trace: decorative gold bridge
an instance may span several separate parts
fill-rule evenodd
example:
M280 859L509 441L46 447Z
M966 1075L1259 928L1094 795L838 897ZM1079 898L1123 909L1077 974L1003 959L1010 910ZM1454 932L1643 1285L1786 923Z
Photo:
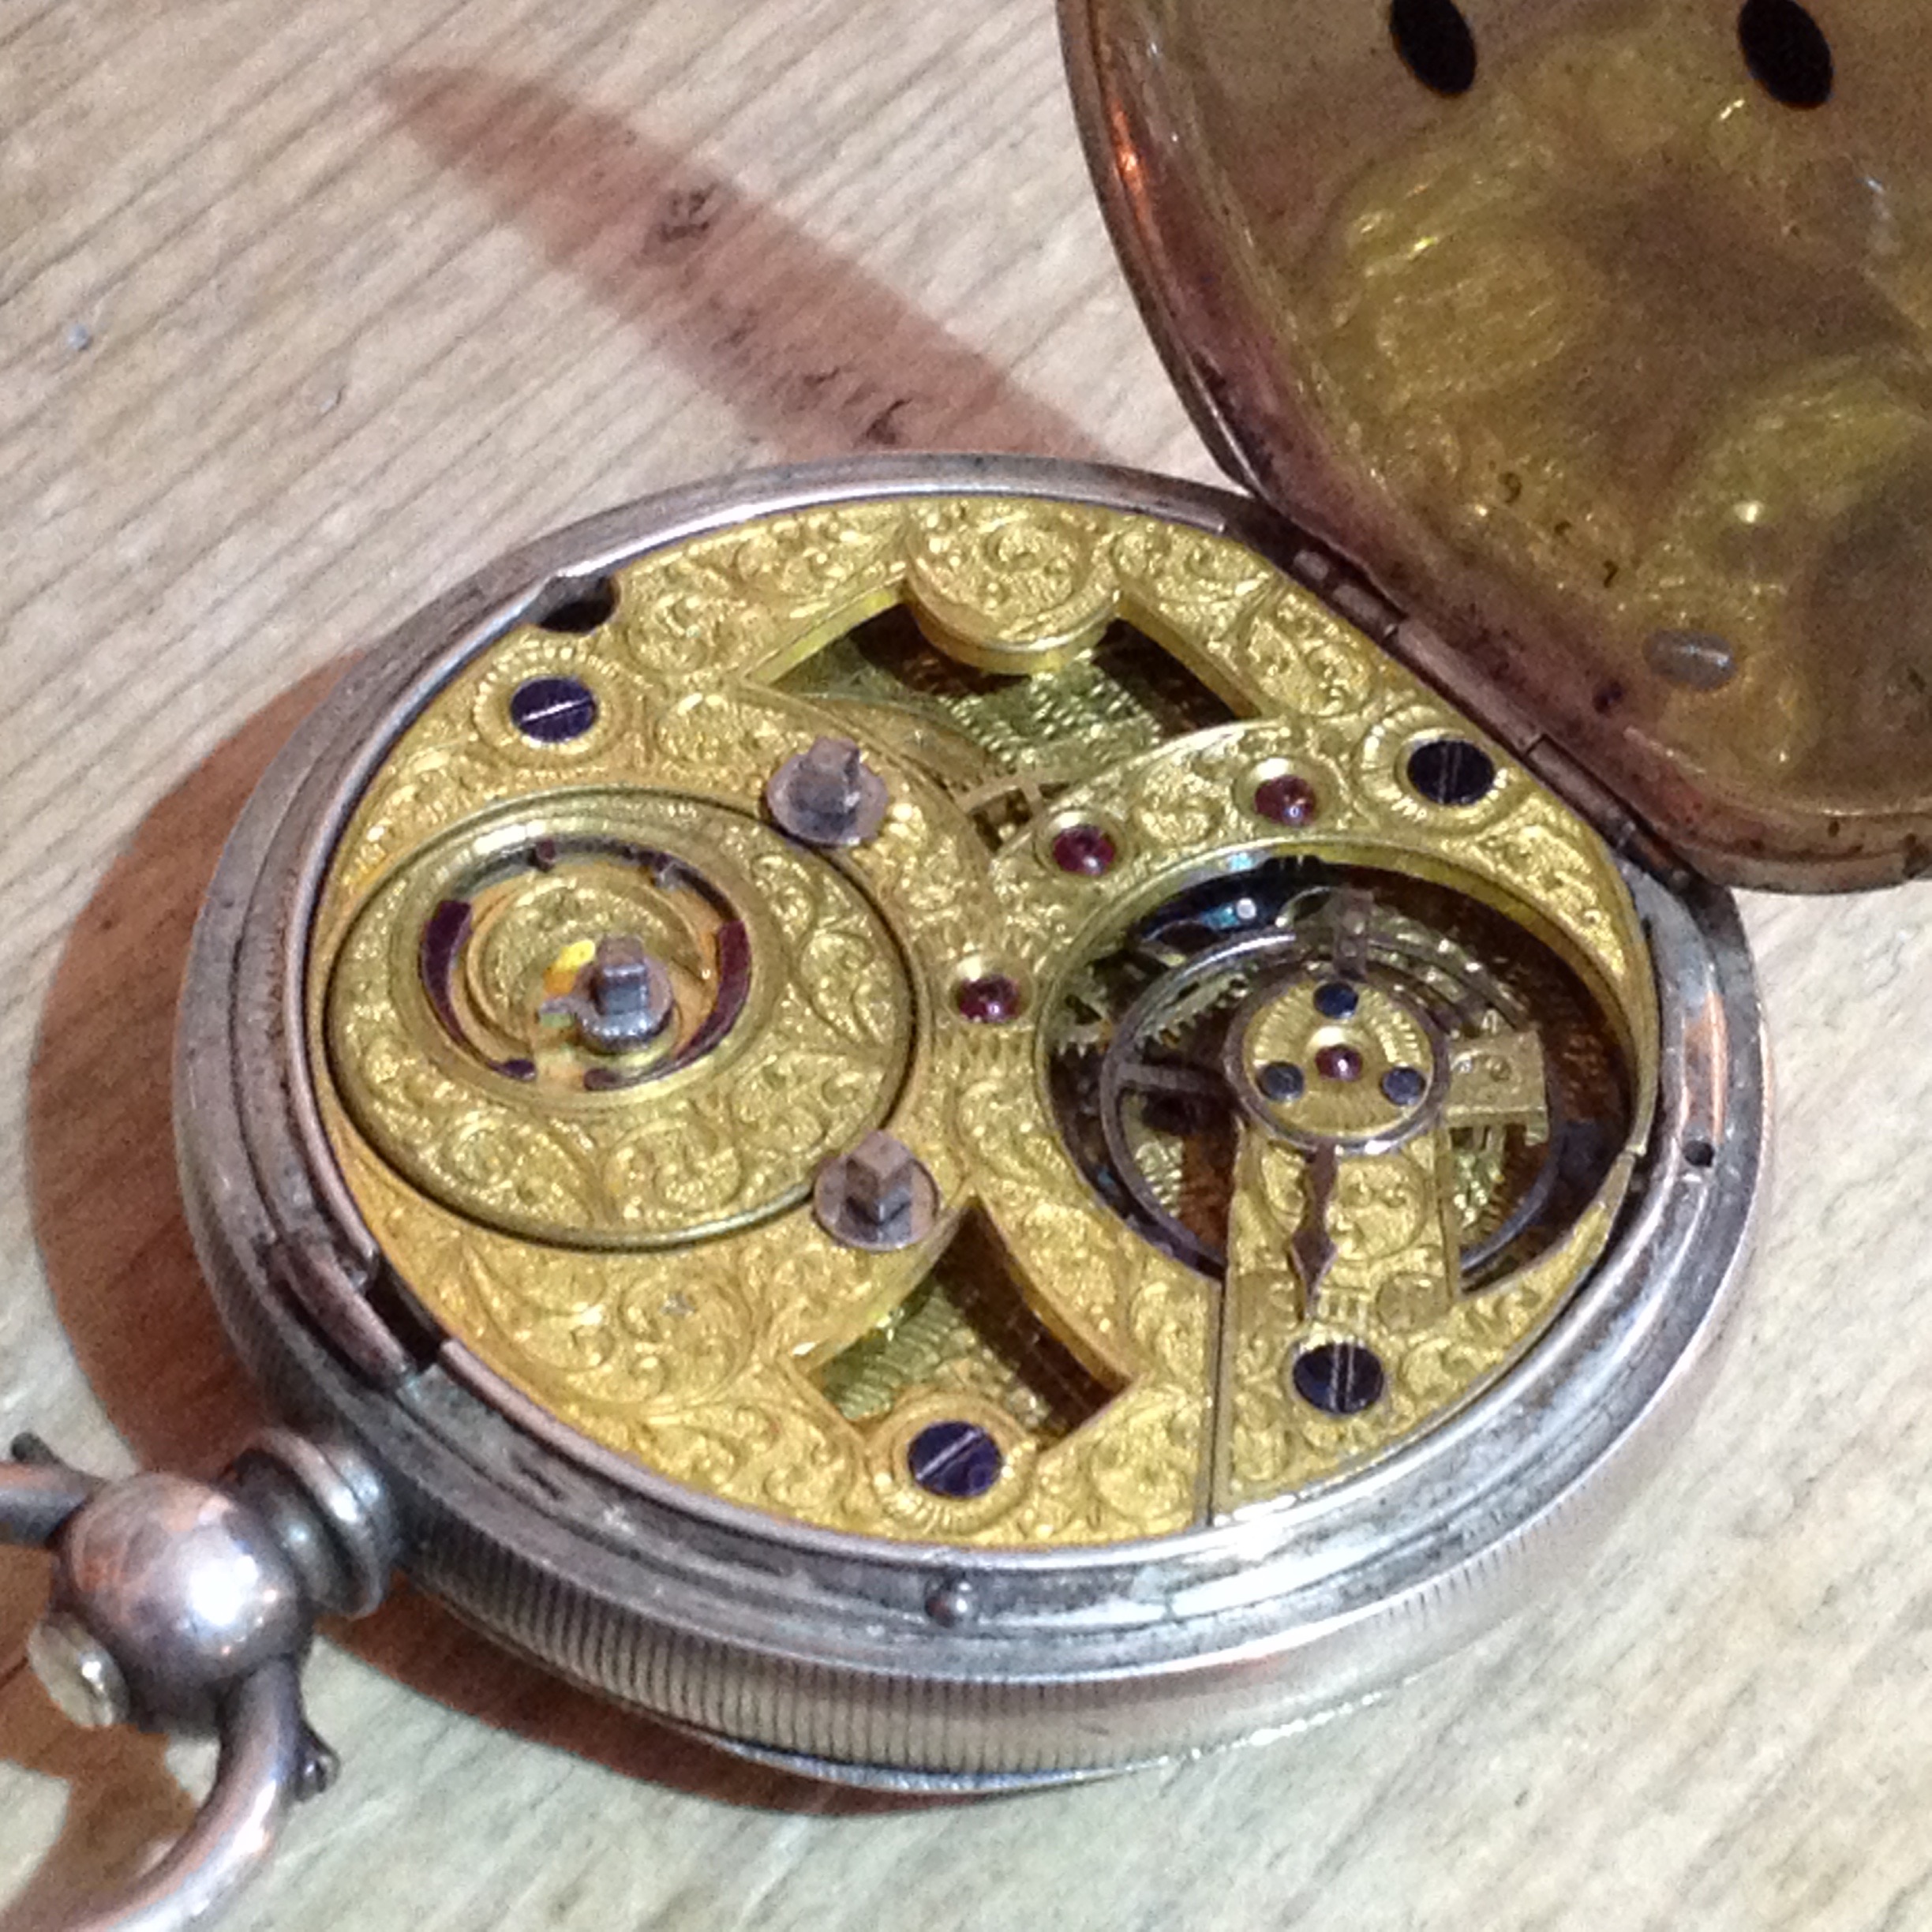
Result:
M1644 1139L1655 1074L1655 1021L1642 934L1612 860L1586 827L1441 703L1252 552L1163 522L1038 500L939 498L842 506L761 521L655 552L613 579L611 614L589 632L519 629L455 676L391 747L335 855L313 943L308 1013L326 1126L351 1193L402 1282L455 1339L575 1429L682 1483L763 1511L859 1533L1005 1544L1101 1542L1159 1534L1301 1488L1395 1447L1505 1369L1600 1255Z

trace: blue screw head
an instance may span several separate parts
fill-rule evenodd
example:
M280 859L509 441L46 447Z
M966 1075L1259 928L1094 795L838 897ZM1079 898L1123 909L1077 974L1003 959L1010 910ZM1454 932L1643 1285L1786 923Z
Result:
M997 1482L1004 1468L1004 1458L997 1442L987 1429L964 1421L943 1421L927 1425L913 1437L908 1454L908 1469L914 1481L930 1493L954 1500L969 1500L985 1495Z
M1313 997L1316 1011L1324 1017L1332 1020L1342 1020L1354 1017L1358 1009L1359 996L1355 987L1344 981L1337 980L1325 983L1317 988Z
M1423 1073L1414 1067L1402 1065L1389 1069L1381 1081L1382 1092L1391 1103L1401 1106L1412 1106L1421 1099L1427 1089L1427 1080Z
M541 743L562 743L582 736L590 730L598 717L597 701L590 688L575 678L545 676L525 681L512 693L508 706L512 724L526 737Z

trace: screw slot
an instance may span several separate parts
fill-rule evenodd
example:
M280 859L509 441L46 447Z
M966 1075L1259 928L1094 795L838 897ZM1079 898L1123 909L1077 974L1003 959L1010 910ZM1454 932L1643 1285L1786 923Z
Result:
M992 1434L978 1425L951 1419L929 1425L914 1436L907 1451L907 1469L915 1483L929 1492L953 1500L971 1500L985 1495L998 1481L1005 1466L1004 1456Z
M508 708L512 724L527 739L541 744L560 744L582 737L593 727L600 713L597 698L589 687L576 678L545 676L525 681L511 694Z

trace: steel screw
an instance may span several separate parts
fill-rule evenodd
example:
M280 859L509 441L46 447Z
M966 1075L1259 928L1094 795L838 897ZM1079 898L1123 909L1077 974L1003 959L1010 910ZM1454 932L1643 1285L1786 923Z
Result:
M579 1040L594 1052L615 1054L639 1050L661 1034L676 1013L676 989L668 970L634 934L611 934L599 938L593 959L582 972L571 993L543 1002L542 1013L568 1017Z
M643 1046L662 1031L675 1012L675 991L668 969L646 950L642 941L633 934L608 934L600 939L585 985L591 1011L579 1018L579 1030L588 1044L605 1051Z
M1414 1105L1422 1099L1427 1090L1427 1079L1419 1069L1399 1065L1387 1072L1381 1082L1381 1089L1385 1097L1395 1105L1406 1107Z
M524 736L539 744L560 745L585 736L597 721L598 706L594 693L578 680L559 676L527 680L512 693L508 706L512 723Z
M1305 1080L1302 1069L1294 1062L1267 1061L1256 1070L1256 1082L1264 1098L1279 1105L1298 1099L1305 1091Z
M883 1133L874 1133L847 1159L846 1199L867 1222L882 1226L909 1212L912 1205L914 1176L919 1163L903 1144Z

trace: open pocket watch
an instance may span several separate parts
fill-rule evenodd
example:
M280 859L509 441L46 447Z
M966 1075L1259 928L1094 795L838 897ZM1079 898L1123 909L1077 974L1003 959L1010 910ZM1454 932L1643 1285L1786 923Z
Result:
M562 1676L747 1754L834 1780L969 1792L1088 1776L1284 1728L1390 1687L1494 1618L1618 1496L1694 1389L1743 1255L1760 1170L1765 1083L1750 966L1724 886L1867 886L1919 871L1932 816L1932 686L1923 668L1932 419L1909 209L1883 249L1854 221L1829 44L1796 0L1661 0L1462 12L1447 0L1064 0L1076 102L1114 238L1176 381L1245 495L1082 465L952 457L771 472L634 505L534 545L444 598L356 665L264 780L231 839L200 920L180 1024L177 1094L183 1186L203 1264L234 1342L285 1419L216 1486L151 1475L102 1488L39 1454L0 1471L0 1518L58 1558L36 1664L77 1716L223 1732L223 1766L203 1818L114 1923L186 1923L260 1858L288 1800L326 1780L294 1679L315 1615L373 1608L397 1563L477 1626ZM1908 167L1915 103L1878 96L1855 132L1871 181Z

